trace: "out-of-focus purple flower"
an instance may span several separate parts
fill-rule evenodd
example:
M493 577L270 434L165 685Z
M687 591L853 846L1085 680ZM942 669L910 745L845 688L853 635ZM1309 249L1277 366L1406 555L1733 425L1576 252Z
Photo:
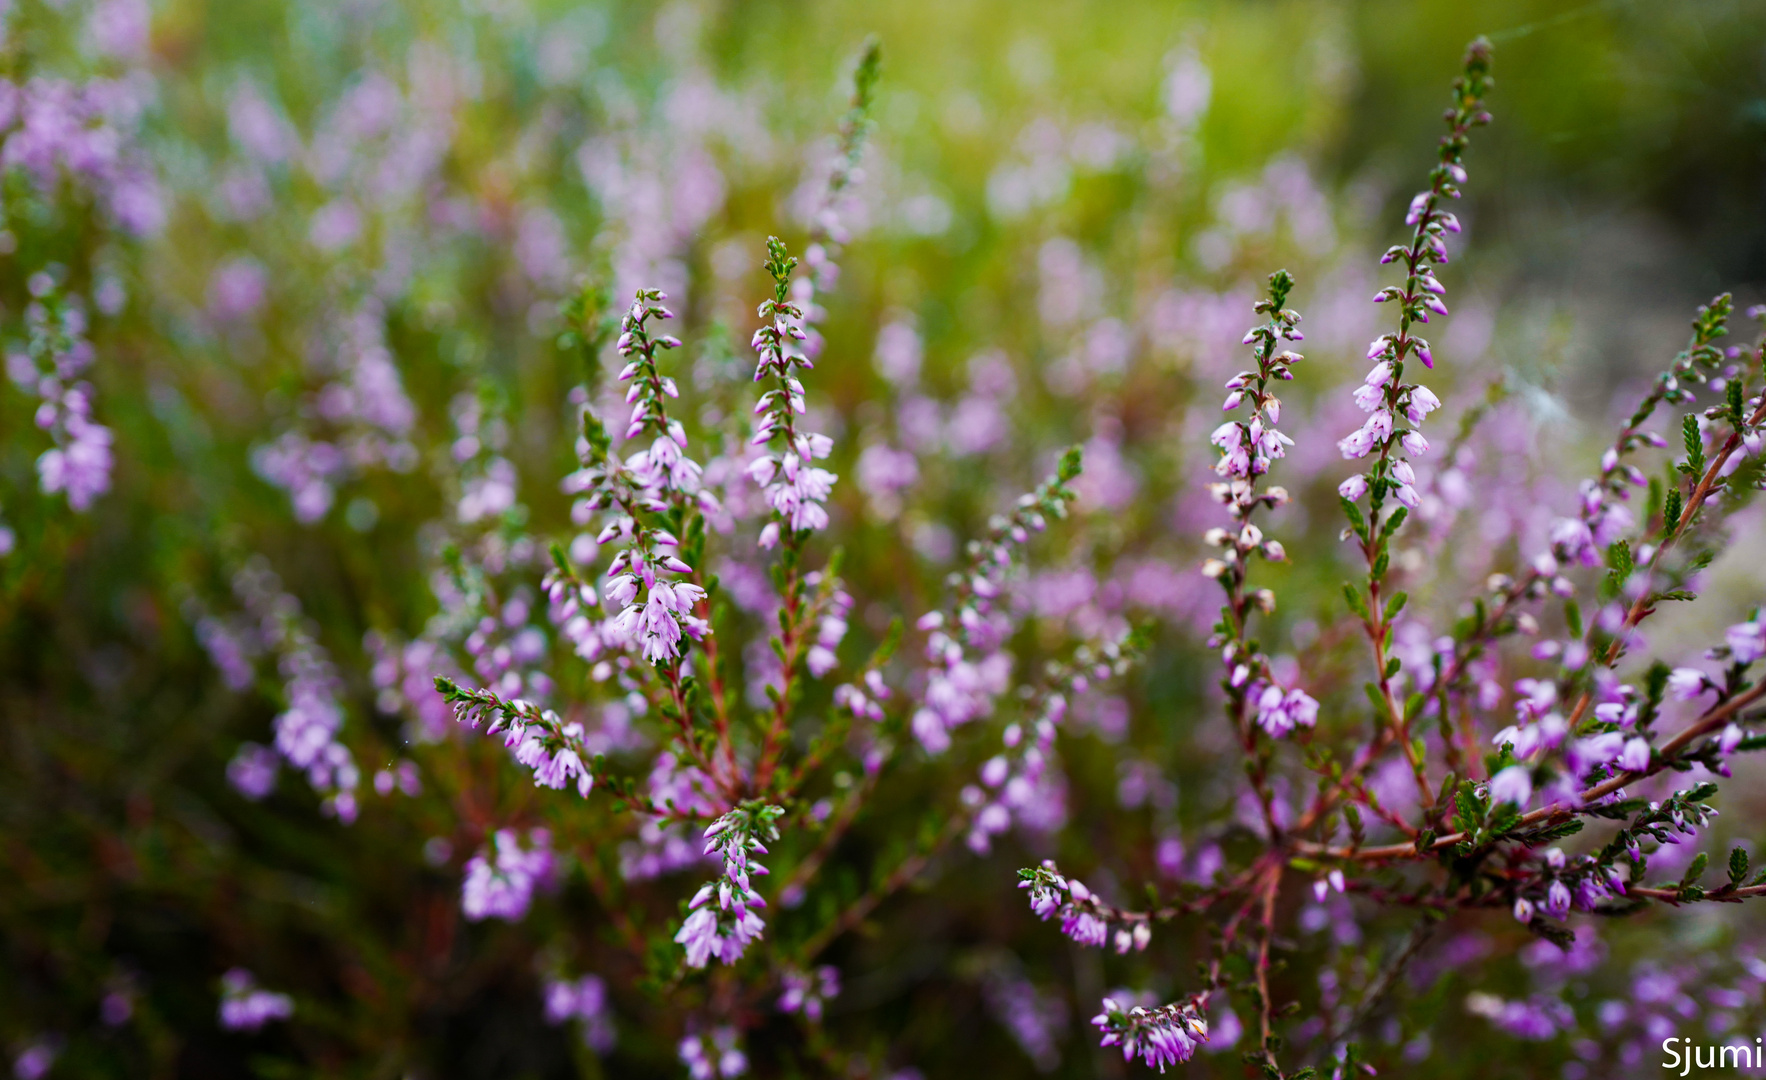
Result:
M517 922L529 910L535 889L551 885L554 866L549 830L531 829L528 838L529 846L525 850L515 829L503 829L495 833L492 852L476 854L468 863L462 890L462 910L469 919L497 918Z
M293 1015L294 1003L290 996L261 989L256 986L253 974L242 968L233 968L223 976L219 1020L223 1028L234 1031L256 1031L272 1020L285 1019Z
M148 46L150 23L150 12L146 0L101 0L93 8L88 24L88 31L94 44L103 52L123 60L139 61L145 58Z
M1689 701L1703 694L1709 687L1709 681L1705 673L1698 668L1675 668L1668 677L1667 688L1670 695L1679 700Z
M15 1057L13 1063L13 1076L19 1080L40 1080L47 1075L59 1054L56 1043L50 1040L39 1038L26 1045Z
M1726 641L1732 658L1738 663L1751 664L1766 656L1766 622L1758 619L1729 627L1726 633Z
M1295 689L1285 692L1278 686L1271 684L1263 689L1256 699L1257 722L1271 737L1280 738L1298 727L1312 727L1316 723L1319 703L1303 690Z
M1514 765L1505 768L1497 773L1489 782L1489 798L1494 803L1510 803L1524 808L1532 797L1532 781L1528 767L1520 765Z
M125 986L110 989L100 1001L100 1017L105 1025L113 1028L122 1026L133 1017L135 1009L135 995L132 989Z
M227 766L227 777L230 784L246 798L253 801L261 800L274 789L279 766L279 756L268 747L249 742L241 745Z
M1575 1027L1575 1018L1569 1007L1559 1000L1541 995L1526 1001L1507 1001L1486 993L1475 992L1468 995L1466 1001L1467 1011L1486 1018L1502 1030L1518 1038L1536 1041L1551 1039L1561 1031Z
M63 446L44 451L37 463L41 488L45 493L65 492L71 508L77 511L88 510L97 497L109 489L113 462L110 429L75 416L70 418L67 428L69 441Z
M273 720L274 748L291 766L305 773L309 783L324 799L323 810L349 823L358 811L355 793L360 777L352 755L337 735L342 726L341 679L324 649L318 644L296 598L283 591L280 579L261 557L254 557L235 573L232 586L247 615L256 622L256 633L248 637L216 621L205 634L199 619L199 636L211 645L211 653L229 681L238 676L240 686L249 681L249 667L242 656L247 647L273 652L284 679L285 709ZM275 776L255 750L242 750L229 767L229 777L247 798L261 786L266 793ZM231 639L231 645L217 650L212 646L223 637ZM241 670L229 674L229 665L238 664Z
M1069 1019L1066 1002L1060 994L1040 992L1034 984L1017 971L1015 962L1010 961L989 973L983 982L983 999L994 1018L1002 1024L1028 1056L1038 1072L1052 1071L1061 1062L1058 1044Z
M839 995L840 989L840 974L837 968L823 964L812 972L787 971L782 978L783 989L778 1000L778 1008L785 1013L801 1012L811 1022L820 1022L825 1002Z
M734 1027L721 1026L706 1034L687 1035L678 1046L679 1060L688 1068L692 1080L732 1080L748 1072L748 1060L740 1045L739 1033Z
M228 322L243 320L255 314L264 303L268 285L268 275L262 264L247 255L225 261L217 267L211 279L209 289L209 311L217 318Z
M560 979L547 981L544 986L544 1007L548 1023L559 1024L574 1020L580 1022L583 1042L597 1053L605 1055L613 1048L616 1039L604 980L595 975L587 975L575 980Z
M1642 772L1648 769L1651 759L1651 747L1643 737L1631 737L1625 744L1618 760L1619 767L1629 772Z

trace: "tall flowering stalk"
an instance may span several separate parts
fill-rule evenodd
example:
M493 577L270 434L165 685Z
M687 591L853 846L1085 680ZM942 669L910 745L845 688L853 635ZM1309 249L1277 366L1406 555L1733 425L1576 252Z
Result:
M873 38L865 44L853 73L853 90L849 107L839 124L834 155L829 163L829 175L810 219L810 242L804 253L808 271L792 283L791 299L800 312L803 350L810 359L820 356L823 342L817 326L825 314L817 298L833 288L839 277L838 259L849 238L840 218L839 204L862 177L861 162L873 123L871 116L875 90L881 69L881 44Z
M804 309L788 300L792 275L799 261L788 255L783 241L769 236L766 269L773 280L773 296L762 302L757 313L763 324L755 333L751 344L759 357L753 381L774 380L773 388L763 392L753 411L759 417L750 443L770 449L749 466L749 476L763 488L774 518L763 528L759 542L763 548L774 548L783 537L788 550L799 551L807 533L825 528L829 522L825 504L837 477L812 463L830 456L833 441L823 434L798 431L796 419L806 411L804 388L798 373L813 369L814 363L797 344L805 340Z
M1229 380L1226 411L1250 405L1248 421L1229 421L1216 430L1211 440L1221 453L1214 472L1227 479L1211 486L1213 497L1227 507L1234 530L1212 529L1206 539L1223 553L1205 564L1204 573L1221 582L1228 599L1209 645L1220 649L1225 672L1221 685L1246 758L1246 771L1261 812L1265 833L1273 843L1281 832L1267 778L1274 749L1258 732L1272 740L1315 724L1320 705L1301 688L1284 688L1273 679L1268 660L1249 633L1251 611L1274 612L1275 596L1268 588L1251 591L1247 583L1252 557L1278 562L1287 557L1280 542L1266 538L1253 520L1259 508L1277 509L1289 499L1284 487L1261 489L1258 482L1293 442L1278 430L1282 406L1270 383L1292 380L1292 366L1304 358L1282 346L1302 339L1299 314L1284 306L1295 282L1285 270L1271 275L1269 296L1254 307L1269 320L1245 334L1258 366ZM1208 1030L1198 1017L1207 1000L1206 990L1193 1004L1169 1015L1155 1014L1143 1028L1137 1022L1115 1023L1109 1003L1099 1019L1106 1038L1122 1037L1125 1054L1138 1045L1149 1066L1184 1059ZM1261 932L1254 969L1261 1026L1260 1049L1268 1066L1274 1067L1269 978L1275 895L1281 880L1279 864L1260 865L1254 875L1260 896Z
M88 314L77 296L64 294L50 274L42 270L30 276L28 287L32 297L25 310L26 340L22 351L11 351L7 357L7 372L14 384L41 399L34 418L37 426L48 434L54 444L36 459L40 489L47 494L64 494L71 509L84 513L110 486L114 460L111 430L93 420L93 385L82 377L95 359L95 350L85 335Z
M596 435L588 435L590 454L602 453L599 464L585 463L581 481L601 485L586 500L589 510L614 512L595 540L603 545L618 538L626 543L609 564L603 594L610 608L618 608L612 628L638 645L644 659L664 669L666 678L678 682L678 662L685 650L684 639L699 639L709 632L709 623L693 614L705 591L687 579L694 569L679 557L680 538L654 523L652 516L678 512L696 488L701 468L684 454L687 440L680 422L667 417L665 399L679 396L674 380L658 374L655 351L680 347L677 337L650 334L649 320L673 318L658 290L640 290L622 323L617 352L630 359L618 380L631 383L625 400L634 405L625 433L627 442L651 434L651 445L617 464Z
M777 580L780 596L780 632L772 641L781 664L780 687L769 690L773 705L755 777L756 789L764 791L772 781L800 666L809 647L809 627L820 605L812 602L807 577L801 567L803 547L812 532L826 527L829 521L825 503L838 476L814 464L832 454L832 440L823 434L798 430L797 418L806 412L803 384L798 376L815 365L797 344L805 340L804 309L789 300L791 277L797 263L777 237L768 237L766 269L773 281L773 295L760 304L757 315L763 322L750 343L758 355L754 381L773 380L753 409L758 417L750 445L769 448L748 466L748 475L763 491L773 514L758 538L762 549L783 545Z
M1209 530L1205 540L1222 554L1205 562L1204 573L1222 584L1227 601L1209 644L1220 650L1226 674L1222 681L1230 717L1252 763L1253 779L1269 832L1275 832L1269 795L1264 786L1268 752L1260 749L1254 725L1270 738L1280 738L1297 728L1315 724L1319 704L1302 689L1281 687L1270 673L1268 660L1249 633L1252 612L1272 613L1276 600L1272 590L1249 588L1249 572L1254 557L1278 563L1287 557L1281 542L1266 537L1254 519L1260 509L1276 510L1289 500L1286 488L1259 484L1292 441L1278 429L1283 405L1270 384L1293 379L1292 366L1304 357L1284 347L1285 343L1302 340L1299 314L1283 306L1295 282L1285 270L1271 275L1269 296L1254 306L1268 321L1246 333L1245 344L1252 344L1256 370L1241 372L1228 382L1227 412L1249 405L1248 419L1224 422L1210 438L1221 454L1213 470L1224 479L1209 486L1212 497L1226 507L1233 526Z
M951 744L951 731L992 712L994 701L1010 687L1011 660L1005 648L1016 621L1002 602L1006 598L1009 576L1031 538L1047 529L1049 522L1066 519L1076 495L1071 485L1082 473L1082 454L1075 446L1062 453L1055 470L1032 491L1021 495L1011 513L992 517L986 536L970 542L965 565L950 578L954 594L945 608L927 613L918 620L917 627L928 634L923 652L929 668L922 699L911 720L912 732L923 748L934 755L944 752Z
M1278 271L1269 277L1269 293L1253 309L1268 320L1246 332L1244 343L1252 346L1255 369L1242 371L1227 382L1226 412L1249 406L1245 418L1223 422L1210 436L1220 455L1213 471L1223 479L1210 485L1211 498L1226 507L1233 526L1210 529L1205 540L1221 554L1204 562L1203 573L1221 584L1227 599L1208 645L1221 651L1226 712L1245 755L1245 769L1257 801L1266 838L1274 844L1282 835L1268 781L1275 740L1316 723L1319 703L1302 689L1280 686L1250 629L1252 613L1274 611L1274 592L1249 587L1252 560L1284 561L1286 554L1281 542L1268 538L1254 520L1260 510L1280 508L1290 498L1284 487L1263 485L1263 479L1293 442L1278 429L1283 406L1272 384L1291 380L1301 356L1284 345L1302 340L1299 314L1285 306L1295 281L1287 271ZM1223 936L1205 988L1185 1000L1156 1009L1124 1008L1107 998L1094 1022L1105 1046L1120 1045L1126 1058L1140 1055L1149 1067L1164 1068L1187 1060L1208 1036L1205 1009L1219 985L1220 958L1236 947L1248 914L1256 910L1259 940L1253 968L1262 1026L1261 1048L1255 1056L1273 1068L1269 973L1275 897L1281 881L1281 863L1274 855L1264 855L1227 890L1154 913L1132 913L1104 904L1079 882L1060 875L1053 866L1020 873L1039 915L1062 914L1064 932L1081 943L1099 945L1114 939L1118 953L1147 946L1152 922L1203 908L1233 893L1242 899Z
M1403 284L1380 289L1374 302L1397 305L1397 331L1377 337L1365 354L1374 364L1355 393L1356 404L1370 415L1363 425L1338 443L1342 456L1353 461L1373 457L1372 467L1345 480L1338 489L1344 511L1369 571L1363 586L1345 585L1344 592L1369 641L1375 663L1377 696L1389 726L1384 738L1398 743L1411 767L1422 801L1432 798L1422 751L1411 739L1410 724L1414 717L1398 699L1394 681L1402 666L1389 652L1391 624L1407 602L1404 593L1383 594L1383 585L1391 564L1391 544L1407 515L1421 504L1413 461L1427 453L1430 445L1419 429L1427 415L1441 406L1438 396L1419 383L1405 381L1407 360L1414 358L1432 370L1434 359L1428 341L1413 333L1415 326L1428 323L1430 313L1446 316L1445 289L1434 274L1435 267L1449 262L1444 236L1461 231L1457 217L1443 208L1443 199L1460 197L1467 175L1463 162L1472 129L1490 122L1483 101L1491 86L1489 44L1481 39L1469 48L1446 120L1449 130L1440 143L1438 165L1430 172L1430 187L1412 198L1405 220L1413 229L1410 243L1389 248L1380 264L1399 263L1405 273Z

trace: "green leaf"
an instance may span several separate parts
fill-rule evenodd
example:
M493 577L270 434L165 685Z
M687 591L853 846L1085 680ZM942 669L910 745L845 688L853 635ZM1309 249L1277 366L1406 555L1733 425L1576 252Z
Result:
M1705 455L1702 435L1695 415L1688 413L1683 420L1683 441L1688 455L1687 466L1689 474L1702 474L1705 467Z
M1698 880L1707 868L1709 860L1706 853L1700 852L1694 858L1688 867L1680 883L1683 890Z
M610 440L605 427L599 419L592 411L585 408L583 412L582 423L583 434L591 449L592 460L598 461L606 457L610 446Z
M1521 812L1515 804L1504 802L1495 807L1487 828L1492 837L1500 837L1505 835L1515 828L1521 817Z
M1366 622L1369 618L1369 612L1361 593L1350 582L1345 582L1342 587L1343 593L1351 611Z
M1270 299L1273 307L1278 310L1285 306L1286 301L1295 284L1295 280L1292 274L1285 269L1281 269L1269 275Z
M1659 660L1652 663L1645 676L1646 699L1653 705L1657 705L1661 703L1668 679L1672 669L1664 662Z
M1345 497L1340 496L1340 503L1346 516L1355 532L1365 540L1366 536L1366 522L1358 505Z
M574 577L575 575L564 549L560 543L554 541L549 546L548 550L554 564L560 572L567 577Z
M1458 832L1470 833L1476 831L1483 819L1483 810L1471 784L1463 782L1454 795L1455 814L1453 820L1454 827Z
M1456 773L1450 771L1444 778L1435 801L1436 806L1442 808L1443 813L1450 804L1454 795L1458 789L1458 778Z
M1398 592L1391 597L1385 606L1384 620L1389 622L1404 608L1408 600L1408 593Z
M1529 830L1516 834L1514 839L1529 846L1535 846L1574 835L1582 831L1585 823L1576 819L1536 829Z
M1746 878L1749 870L1750 860L1746 851L1738 845L1730 853L1728 863L1728 871L1731 884L1739 886L1742 881Z

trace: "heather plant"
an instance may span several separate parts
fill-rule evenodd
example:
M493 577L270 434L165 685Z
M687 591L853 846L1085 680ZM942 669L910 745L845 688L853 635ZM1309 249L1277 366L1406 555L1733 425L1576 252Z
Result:
M1242 746L1262 850L1222 886L1198 890L1155 912L1120 911L1050 863L1021 873L1036 912L1084 945L1146 948L1150 923L1218 909L1223 919L1198 991L1155 1009L1106 999L1094 1022L1105 1043L1160 1069L1187 1061L1209 1037L1208 1003L1221 990L1242 992L1257 1020L1257 1041L1244 1058L1270 1077L1316 1075L1318 1066L1285 1070L1270 973L1284 879L1310 874L1316 901L1351 891L1378 903L1423 909L1418 928L1349 1009L1351 1021L1366 1018L1435 925L1462 909L1505 908L1534 935L1570 955L1579 943L1570 912L1628 916L1653 903L1737 902L1765 891L1744 847L1731 849L1723 884L1701 885L1710 855L1698 852L1679 879L1649 884L1649 855L1699 835L1713 820L1717 781L1674 783L1671 772L1728 777L1727 757L1752 743L1742 719L1761 691L1748 672L1763 655L1757 610L1705 654L1723 673L1641 659L1640 624L1666 602L1698 599L1688 586L1712 558L1714 539L1759 483L1741 472L1766 416L1751 378L1763 360L1761 343L1725 353L1712 344L1725 333L1732 302L1727 294L1698 309L1690 345L1659 378L1599 460L1600 477L1582 482L1578 507L1552 524L1547 545L1516 574L1494 573L1416 663L1392 651L1393 628L1409 597L1387 584L1403 524L1421 504L1415 465L1431 448L1419 427L1442 401L1423 384L1404 382L1406 359L1434 368L1432 349L1412 328L1448 312L1434 268L1449 261L1445 238L1461 227L1442 199L1459 197L1470 130L1489 122L1490 45L1480 40L1468 50L1429 187L1411 201L1405 223L1414 235L1380 260L1401 267L1404 283L1380 289L1373 302L1396 304L1398 329L1374 339L1365 357L1374 363L1354 397L1369 419L1337 444L1344 459L1374 463L1338 485L1346 529L1368 569L1364 580L1344 582L1343 596L1369 643L1371 730L1359 745L1331 746L1327 702L1276 681L1248 626L1252 613L1274 611L1274 592L1247 586L1254 561L1282 562L1287 550L1251 519L1288 501L1286 489L1257 484L1293 442L1276 428L1282 408L1269 383L1293 379L1300 356L1278 345L1300 339L1298 313L1283 307L1295 283L1285 271L1271 276L1269 297L1255 306L1271 320L1246 334L1258 367L1232 377L1224 409L1251 406L1250 422L1227 421L1210 438L1221 454L1211 494L1227 507L1232 526L1210 530L1206 542L1222 551L1202 567L1228 594L1209 644L1221 650L1227 715ZM1683 416L1684 454L1668 453L1665 474L1651 479L1626 456L1668 442L1643 426L1663 404L1697 405L1700 386L1715 402ZM1317 775L1316 792L1304 811L1278 813L1269 780L1280 740L1304 743L1303 768ZM1511 1006L1484 1005L1506 1028L1535 1037L1574 1024L1572 1010L1550 999ZM1339 1076L1358 1067L1352 1024L1328 1019L1314 1037ZM1548 665L1545 677L1500 675L1501 640L1520 633L1542 638L1525 656ZM1396 748L1416 790L1401 803L1368 783L1365 776ZM1491 735L1479 723L1510 701L1517 721ZM1565 641L1544 636L1538 612L1554 607ZM1592 823L1608 824L1596 842L1560 846ZM1667 701L1694 702L1674 721L1657 726ZM1650 493L1642 516L1624 506L1638 488ZM1598 571L1580 591L1570 573ZM1467 668L1490 656L1474 681ZM1627 666L1643 688L1620 680Z
M1470 1047L1527 1075L1651 1075L1667 1049L1751 1043L1762 980L1748 752L1761 748L1757 552L1766 313L1761 339L1732 347L1728 294L1699 307L1686 348L1645 385L1556 386L1546 343L1527 338L1539 288L1506 292L1504 263L1466 246L1500 230L1480 203L1493 47L1467 50L1425 183L1388 237L1377 168L1349 183L1330 180L1326 135L1345 121L1349 64L1327 26L1295 61L1290 27L1262 26L1294 78L1257 82L1256 110L1227 44L1245 30L1226 16L1141 66L1150 113L1047 100L1027 117L989 116L965 90L934 101L893 88L945 44L874 38L841 68L839 101L824 100L812 36L761 11L738 27L715 4L555 11L543 5L211 12L127 0L3 12L1 332L7 337L0 617L11 702L1 795L15 880L1 891L0 1038L18 1075L1470 1075ZM1048 96L1048 56L1012 45L1001 71Z

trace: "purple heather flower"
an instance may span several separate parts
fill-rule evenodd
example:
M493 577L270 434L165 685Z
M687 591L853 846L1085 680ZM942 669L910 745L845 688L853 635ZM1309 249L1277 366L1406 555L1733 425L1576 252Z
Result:
M1112 998L1102 1000L1102 1012L1090 1021L1101 1033L1100 1046L1122 1046L1125 1060L1140 1055L1146 1065L1163 1073L1167 1067L1185 1062L1208 1037L1208 1024L1193 1004L1167 1005L1151 1010L1136 1006L1125 1011Z
M1670 674L1667 683L1667 688L1670 695L1679 700L1686 701L1696 698L1706 691L1708 683L1705 673L1696 668L1675 668Z
M1733 753L1740 744L1744 736L1742 728L1738 724L1730 723L1724 728L1719 737L1718 744L1719 752L1725 755Z
M1571 741L1567 756L1574 771L1580 774L1598 765L1607 764L1620 756L1624 749L1626 741L1625 736L1618 732L1607 732Z
M253 801L261 800L273 790L278 772L279 760L275 752L268 748L255 743L248 742L241 745L227 767L227 778L230 784L246 798Z
M54 1043L44 1039L38 1039L26 1045L13 1060L13 1076L19 1080L43 1080L59 1055Z
M673 939L686 950L686 963L691 967L703 967L712 957L731 965L744 953L747 945L762 936L764 923L753 909L766 907L765 901L751 886L750 874L766 875L766 868L749 860L749 852L766 853L759 834L764 831L775 835L770 824L779 811L775 807L756 812L741 810L722 815L706 831L705 854L721 853L724 861L722 876L702 887L689 902L690 913Z
M748 1061L740 1046L738 1030L733 1027L723 1026L715 1029L707 1035L687 1035L679 1045L679 1060L686 1065L693 1080L732 1080L745 1074L748 1069Z
M1572 901L1572 897L1569 887L1561 880L1554 880L1548 888L1544 909L1555 918L1563 918L1569 911Z
M1272 737L1282 737L1297 727L1311 727L1315 724L1319 708L1318 702L1302 690L1295 689L1285 692L1273 684L1266 687L1257 698L1257 723Z
M1766 656L1766 622L1757 619L1753 621L1732 626L1726 631L1726 639L1732 658L1738 663L1751 664Z
M813 1022L821 1019L825 1002L839 995L840 989L839 971L835 967L824 965L811 972L787 971L782 978L783 989L778 1002L779 1010L789 1013L802 1012L804 1016Z
M1108 924L1090 912L1070 908L1064 913L1062 923L1062 932L1078 944L1100 947L1104 945L1108 935Z
M1619 767L1629 772L1642 772L1648 769L1651 758L1651 747L1643 737L1632 737L1626 742L1618 760Z
M598 975L586 975L576 980L550 980L544 986L544 1011L548 1023L560 1024L573 1020L580 1022L583 1042L599 1054L606 1054L612 1049L615 1040L605 983Z
M1057 992L1043 992L1010 965L1003 964L985 976L982 984L983 998L990 1012L1008 1031L1031 1059L1038 1072L1052 1071L1060 1062L1059 1043L1069 1021L1065 997Z
M264 990L257 987L251 972L241 968L235 968L228 971L222 978L222 997L219 1013L220 1024L224 1029L238 1031L256 1031L272 1020L285 1019L293 1014L293 1001L288 995Z
M1505 768L1492 777L1489 783L1489 797L1493 803L1508 802L1524 808L1530 800L1532 793L1532 781L1528 768L1521 765L1514 765Z
M285 676L284 692L287 708L273 720L275 749L287 763L306 774L309 784L324 797L323 809L346 822L353 821L357 810L355 791L361 777L349 750L335 737L342 725L341 678L303 620L299 601L282 590L280 580L261 559L254 558L234 576L234 592L259 628L252 648L260 644L277 656L279 668ZM229 766L229 777L246 797L274 782L274 774L261 754L243 749ZM239 659L210 650L223 664Z
M534 890L551 885L554 864L549 832L543 828L529 831L529 848L522 849L517 831L505 828L495 834L492 854L481 852L468 861L462 892L462 910L468 919L500 918L509 921L517 921L524 917L531 904Z
M239 321L254 315L263 305L269 285L268 274L262 264L248 257L238 257L224 262L216 268L209 285L209 311L216 318L225 322Z
M45 451L37 461L41 490L47 494L65 492L71 508L77 511L88 510L97 497L109 489L113 462L110 446L112 439L109 429L76 415L68 417L66 428L68 441L65 445Z

